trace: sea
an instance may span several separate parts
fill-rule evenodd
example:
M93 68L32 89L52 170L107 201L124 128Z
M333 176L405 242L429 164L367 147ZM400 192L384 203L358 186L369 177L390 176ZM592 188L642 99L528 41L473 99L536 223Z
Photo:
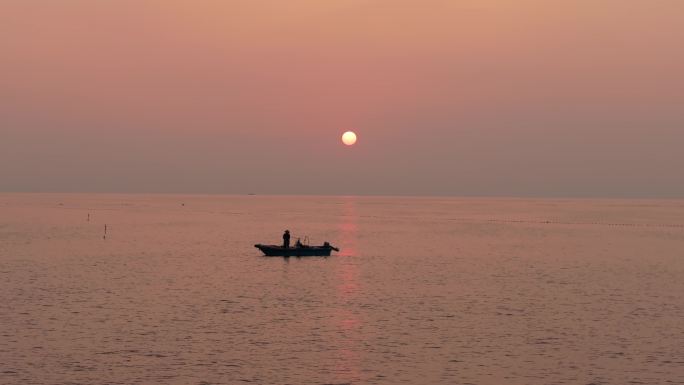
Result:
M52 194L5 194L0 194L0 384L523 384L684 384L684 200L542 199L423 197ZM341 250L329 257L264 257L254 243L280 244L287 228L295 239L314 245L328 241Z

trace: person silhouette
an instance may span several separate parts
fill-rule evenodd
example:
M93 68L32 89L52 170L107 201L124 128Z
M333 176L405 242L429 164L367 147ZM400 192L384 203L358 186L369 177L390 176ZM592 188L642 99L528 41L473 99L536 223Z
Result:
M290 235L289 230L285 230L284 234L283 235L283 247L285 248L289 248L290 239Z

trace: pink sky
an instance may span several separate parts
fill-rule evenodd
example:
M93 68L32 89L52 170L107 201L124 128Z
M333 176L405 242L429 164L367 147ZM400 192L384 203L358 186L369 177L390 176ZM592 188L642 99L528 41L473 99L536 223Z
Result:
M0 9L0 191L151 192L345 194L422 194L555 196L684 196L684 49L684 2L679 0L563 1L309 0L181 1L3 0ZM360 141L353 147L342 146L339 136L349 128L357 132Z

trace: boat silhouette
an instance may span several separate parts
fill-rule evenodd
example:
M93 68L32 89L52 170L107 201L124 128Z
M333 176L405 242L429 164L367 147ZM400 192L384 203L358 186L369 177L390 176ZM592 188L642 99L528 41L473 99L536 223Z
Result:
M330 256L332 251L339 251L339 249L331 245L327 242L324 242L324 244L320 246L312 246L300 244L294 247L285 247L281 245L273 245L255 244L254 246L263 252L265 256L282 256L286 257L293 256Z

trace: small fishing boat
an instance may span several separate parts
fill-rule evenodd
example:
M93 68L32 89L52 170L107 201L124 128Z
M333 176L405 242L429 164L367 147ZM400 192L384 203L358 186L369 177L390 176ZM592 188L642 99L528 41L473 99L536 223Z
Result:
M282 256L284 257L295 256L299 257L304 256L330 256L332 251L339 251L339 249L331 245L327 241L323 245L319 246L300 245L286 248L281 245L271 245L255 244L254 246L263 252L267 256Z

